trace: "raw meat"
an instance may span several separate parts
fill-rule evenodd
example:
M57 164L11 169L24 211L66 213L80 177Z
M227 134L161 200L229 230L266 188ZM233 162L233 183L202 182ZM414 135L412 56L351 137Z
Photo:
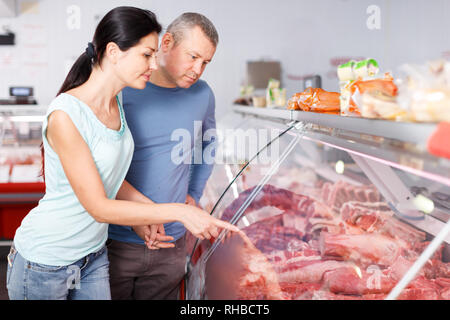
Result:
M350 184L343 181L339 181L335 184L325 183L322 187L322 198L325 203L336 210L339 211L339 210L343 204L349 201L372 202L378 202L382 199L379 193L374 187L368 186L354 186Z
M280 285L281 290L292 300L308 300L312 299L313 292L321 288L321 283L299 283L281 282Z
M270 185L265 185L245 212L247 219L239 222L242 228L245 246L241 253L244 273L238 278L237 298L242 299L300 299L373 300L384 299L411 267L430 242L425 241L426 234L395 218L389 206L383 202L377 190L370 186L355 186L342 181L334 184L329 183L317 184L321 199L306 196ZM414 279L403 291L397 299L450 299L450 264L442 261L442 245L426 263ZM246 200L254 188L240 194L223 213L222 219L231 219Z
M382 202L374 202L374 203L350 201L343 204L340 210L341 219L347 223L354 225L369 233L375 232L384 234L396 239L400 239L412 244L426 240L426 234L400 221L393 217L393 213L390 209L388 205Z
M367 265L374 264L378 264L388 266L392 264L400 253L401 247L398 242L390 238L380 234L362 234L358 235L334 234L330 234L322 231L320 241L320 249L322 257L340 258L344 260L350 260Z
M241 253L243 257L245 257L244 267L245 271L243 276L240 278L239 293L238 295L240 299L248 300L259 299L285 299L286 297L281 290L277 276L271 264L267 259L251 242L242 232L240 235L244 241Z
M310 260L304 260L286 264L279 267L275 267L275 270L278 274L280 281L283 282L297 283L320 282L322 279L325 272L339 268L351 265L350 263L342 261L328 260L324 260L312 259Z
M364 270L356 266L348 267L336 269L325 273L324 278L324 284L331 292L341 294L363 295L368 294L389 293L395 285L397 283L388 276L380 269L376 266L372 266Z
M312 198L302 195L296 194L288 190L280 188L279 188L269 184L263 186L259 193L248 207L246 213L267 206L271 206L276 207L284 211L289 210L294 210L302 215L311 216L314 212L314 201ZM229 221L244 203L256 187L252 187L239 194L238 198L233 201L224 211L221 218L222 220Z

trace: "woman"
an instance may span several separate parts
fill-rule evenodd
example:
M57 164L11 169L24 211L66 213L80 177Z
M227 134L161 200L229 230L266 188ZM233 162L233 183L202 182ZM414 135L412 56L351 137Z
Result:
M131 226L142 225L155 225L175 221L181 222L196 236L202 239L217 237L220 228L238 231L236 227L214 218L196 207L183 204L154 204L124 180L132 157L134 144L116 95L126 86L144 89L152 71L156 69L155 55L158 45L158 37L161 27L152 12L132 7L118 7L107 13L96 29L93 41L72 67L57 96L50 105L43 126L46 192L39 204L26 216L17 230L8 259L7 286L10 299L110 299L107 251L105 245L109 223ZM163 242L171 239L161 234L156 238Z

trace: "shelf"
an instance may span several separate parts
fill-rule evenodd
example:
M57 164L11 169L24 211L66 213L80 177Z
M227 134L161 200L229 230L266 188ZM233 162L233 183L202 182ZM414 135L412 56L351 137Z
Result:
M427 139L438 126L434 123L412 123L349 117L273 108L259 108L240 106L233 106L233 111L242 114L267 119L274 121L290 122L294 121L308 124L307 130L300 132L304 139L353 153L388 165L445 185L450 186L450 160L429 154L427 150Z
M292 121L293 120L316 124L321 126L350 131L361 134L371 135L421 145L425 145L429 136L433 133L437 126L435 123L418 123L400 122L377 119L373 119L349 117L345 117L337 115L323 114L308 112L289 110L278 108L258 108L233 105L233 109L235 112L263 117L275 118Z
M31 122L42 122L44 116L45 116L48 106L40 105L0 105L0 122L2 117L17 117L17 119L13 119L14 121Z
M24 111L43 111L45 112L47 108L47 106L41 105L34 105L30 104L28 105L0 105L0 113L5 112Z

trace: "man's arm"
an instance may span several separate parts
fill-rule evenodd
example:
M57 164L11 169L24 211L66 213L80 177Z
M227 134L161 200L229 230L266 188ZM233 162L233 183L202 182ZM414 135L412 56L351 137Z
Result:
M191 164L188 194L198 203L203 193L206 183L212 172L214 164L214 159L217 142L215 112L215 100L214 95L211 91L208 109L202 124L202 150L203 152L202 163L198 164L195 163Z

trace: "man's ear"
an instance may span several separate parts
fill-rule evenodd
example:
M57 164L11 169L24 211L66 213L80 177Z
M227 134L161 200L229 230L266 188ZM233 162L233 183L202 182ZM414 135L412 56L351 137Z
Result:
M105 55L113 64L117 63L118 60L120 56L121 51L117 44L113 42L109 42L106 47L105 51Z
M173 47L174 43L174 38L172 34L168 32L166 32L163 36L161 40L161 44L160 47L163 52L167 52L168 51Z

